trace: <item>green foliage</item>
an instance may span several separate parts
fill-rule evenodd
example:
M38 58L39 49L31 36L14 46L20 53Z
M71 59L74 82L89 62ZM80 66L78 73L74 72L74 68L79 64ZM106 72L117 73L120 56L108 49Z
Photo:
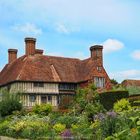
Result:
M69 108L71 111L67 113L63 113L57 112L52 111L52 106L44 104L42 105L37 105L33 108L33 112L27 114L27 113L19 111L15 111L13 115L0 119L0 135L12 137L16 138L33 139L66 139L70 136L72 136L72 139L81 139L112 140L140 140L140 108L132 108L130 104L127 99L123 99L114 104L114 110L106 112L106 111L103 107L100 102L102 94L98 94L94 85L90 85L90 86L84 89L79 89L74 100L73 107ZM108 102L108 98L114 97L112 104L119 98L117 96L123 97L122 96L122 91L117 94L118 91L112 91L112 94L106 92L106 96L103 95L105 101ZM126 91L123 92L126 94Z
M55 118L55 121L58 123L65 124L66 126L66 128L70 128L71 126L71 124L75 124L78 120L78 117L69 115L70 114L65 114L63 115L62 115L57 118Z
M132 100L129 100L131 104L134 108L139 108L140 106L140 100L134 100L136 99Z
M129 96L132 95L140 95L140 87L136 86L129 86L126 88L129 92Z
M100 94L100 101L103 105L105 109L109 110L113 108L113 104L117 101L123 98L128 98L129 94L128 91L124 90L122 91L112 91L104 92Z
M113 107L116 112L120 112L127 111L131 110L131 107L129 101L126 99L122 99L118 101L114 104L114 107Z
M0 135L6 136L5 135L7 134L5 133L8 128L10 121L8 120L2 120L0 123Z
M88 121L88 117L84 114L85 115L80 115L82 116L78 117L78 120L76 124L72 124L71 127L71 131L72 131L74 136L83 139L81 138L85 139L83 138L87 139L91 139L91 138L93 135L93 130L91 126L90 128L90 123Z
M20 111L22 108L22 104L20 102L20 98L19 94L14 93L10 93L6 91L3 91L2 98L2 100L0 102L0 114L3 118L4 117L8 115L10 115L14 112L12 111Z
M65 130L66 126L65 124L58 123L54 125L53 128L57 133L60 133Z
M75 101L73 105L73 113L76 114L81 114L79 113L86 114L88 118L88 120L89 122L93 120L93 116L99 112L103 112L105 111L104 108L100 102L100 100L98 92L96 90L97 88L93 85L95 84L91 84L86 88L82 89L78 89L77 92L76 96L75 97Z
M117 85L118 83L115 79L111 79L111 83L114 85Z
M51 111L52 113L52 105L50 104L42 104L40 105L36 104L33 108L33 112L37 114L44 115L48 115Z
M44 136L47 136L49 131L48 120L48 118L44 117L40 118L37 116L25 116L19 117L19 118L14 116L14 117L11 118L9 122L6 118L6 120L0 123L0 135L2 135L18 138L26 138L33 139Z
M127 91L127 89L123 86L120 84L115 85L113 86L111 91Z

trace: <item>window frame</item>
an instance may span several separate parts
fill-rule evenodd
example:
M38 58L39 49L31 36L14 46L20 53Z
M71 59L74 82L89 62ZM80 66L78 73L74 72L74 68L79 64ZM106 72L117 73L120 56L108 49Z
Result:
M29 101L32 102L36 102L36 95L29 95Z
M105 86L105 77L94 77L94 83L97 88L104 88Z
M38 87L43 88L44 87L44 83L40 82L34 82L33 85L34 87Z

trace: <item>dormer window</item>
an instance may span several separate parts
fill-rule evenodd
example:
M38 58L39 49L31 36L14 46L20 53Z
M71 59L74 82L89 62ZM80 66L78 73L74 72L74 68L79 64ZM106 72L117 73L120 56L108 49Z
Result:
M34 87L44 87L44 83L39 82L35 82L34 85Z
M97 71L101 72L102 68L103 67L97 66Z

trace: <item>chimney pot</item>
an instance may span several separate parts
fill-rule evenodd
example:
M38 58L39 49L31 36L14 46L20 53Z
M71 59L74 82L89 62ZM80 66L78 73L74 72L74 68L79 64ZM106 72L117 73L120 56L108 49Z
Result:
M16 49L8 49L8 62L9 64L15 60L17 59L17 54L18 50Z
M26 55L29 56L30 55L34 55L35 53L35 46L36 40L37 39L28 37L26 38L25 39L26 51Z
M102 53L103 47L102 45L95 45L90 47L91 54L91 58L95 61L96 61L97 65L102 66L103 64L103 57Z
M43 50L39 49L36 49L35 52L35 54L42 55L43 55Z

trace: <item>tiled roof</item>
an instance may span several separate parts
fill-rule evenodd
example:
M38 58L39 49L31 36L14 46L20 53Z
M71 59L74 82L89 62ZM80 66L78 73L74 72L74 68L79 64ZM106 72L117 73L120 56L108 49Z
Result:
M140 80L124 80L122 83L123 86L140 86Z
M83 60L76 59L72 58L68 58L51 56L41 55L36 55L28 56L24 55L13 62L9 64L7 64L1 72L0 75L0 85L2 85L6 84L10 82L17 81L33 81L52 82L76 82L85 81L90 79L94 76L101 76L107 75L104 69L102 69L102 72L98 72L94 60L90 58Z

